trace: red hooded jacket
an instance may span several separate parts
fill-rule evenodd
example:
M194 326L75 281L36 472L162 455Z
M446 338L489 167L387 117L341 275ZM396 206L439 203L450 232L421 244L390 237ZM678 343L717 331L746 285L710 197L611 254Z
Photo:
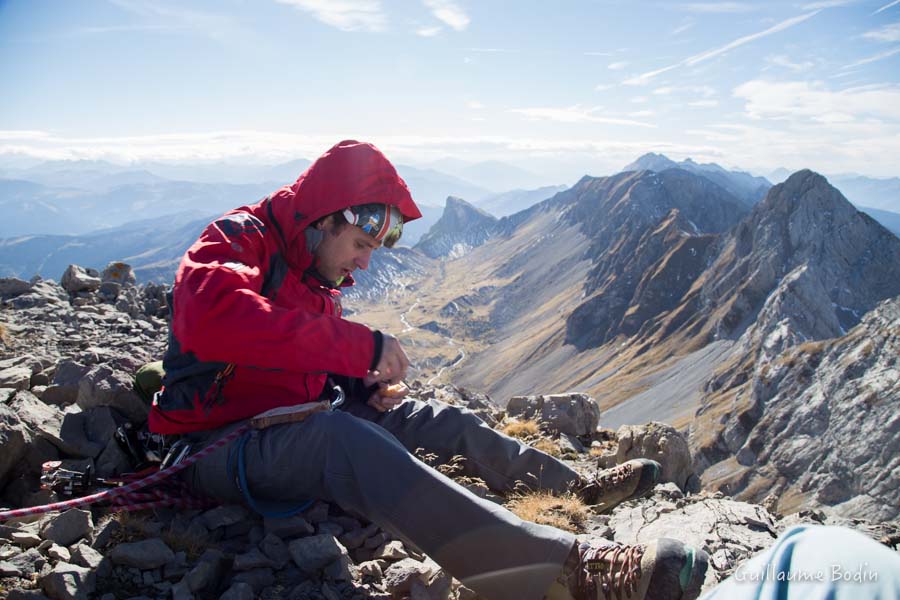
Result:
M340 291L326 286L308 272L315 260L307 248L305 229L322 217L356 204L383 203L397 206L406 222L422 216L404 183L386 157L371 144L343 140L323 155L291 186L287 186L254 205L234 209L209 225L185 254L178 269L170 303L172 315L168 350L164 359L164 390L150 410L149 423L151 431L168 434L213 429L276 407L318 400L329 373L363 378L377 360L375 334L366 326L341 319ZM352 285L352 277L341 285Z

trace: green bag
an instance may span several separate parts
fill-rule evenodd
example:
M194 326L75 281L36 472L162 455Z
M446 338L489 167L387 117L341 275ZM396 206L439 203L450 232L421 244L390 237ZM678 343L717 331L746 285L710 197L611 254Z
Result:
M157 361L145 365L136 372L134 379L134 390L147 406L151 405L155 394L163 388L162 380L165 374L162 361Z

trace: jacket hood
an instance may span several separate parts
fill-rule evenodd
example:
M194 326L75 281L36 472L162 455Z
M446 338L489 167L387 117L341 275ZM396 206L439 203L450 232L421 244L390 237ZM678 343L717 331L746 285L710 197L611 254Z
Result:
M372 144L347 139L335 145L319 158L290 186L285 186L270 196L268 200L283 253L291 267L305 270L313 260L306 248L304 231L312 223L322 217L354 205L373 203L381 203L397 206L407 223L421 217L421 213L412 198L407 186L388 159Z

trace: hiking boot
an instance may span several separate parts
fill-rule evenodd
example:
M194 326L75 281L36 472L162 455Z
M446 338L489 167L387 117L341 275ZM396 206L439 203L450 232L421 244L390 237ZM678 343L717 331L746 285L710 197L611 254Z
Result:
M708 556L706 552L686 545L674 539L662 538L646 544L628 545L602 541L592 544L577 545L573 550L561 574L546 593L545 600L598 600L602 599L659 600L694 600L699 594L704 581L708 563Z
M641 497L649 493L655 485L661 472L661 466L658 462L647 459L633 459L609 469L604 470L592 476L576 491L585 503L591 505L597 505L605 510L609 510L623 501Z

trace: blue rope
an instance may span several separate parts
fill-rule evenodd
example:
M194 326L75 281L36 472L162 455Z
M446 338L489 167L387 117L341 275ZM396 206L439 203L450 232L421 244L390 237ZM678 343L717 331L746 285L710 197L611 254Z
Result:
M235 475L235 465L237 469L237 476L240 490L244 499L250 508L263 517L272 518L284 518L293 516L307 509L315 502L311 499L306 501L297 507L281 511L273 511L264 509L251 495L247 481L246 470L245 447L254 431L246 431L237 441L230 451L227 466L228 473L233 479Z

